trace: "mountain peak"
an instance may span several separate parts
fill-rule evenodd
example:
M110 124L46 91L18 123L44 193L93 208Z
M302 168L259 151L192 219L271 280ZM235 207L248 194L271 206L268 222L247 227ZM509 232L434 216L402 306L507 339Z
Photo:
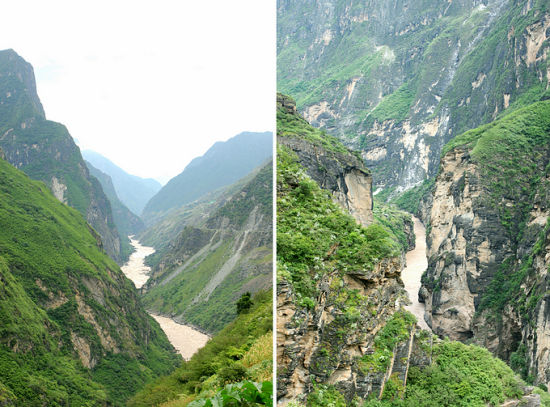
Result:
M0 71L3 73L0 77L0 111L2 120L15 114L16 118L21 121L37 116L45 119L45 113L37 93L35 76L33 67L12 49L0 50ZM22 110L21 106L28 106Z

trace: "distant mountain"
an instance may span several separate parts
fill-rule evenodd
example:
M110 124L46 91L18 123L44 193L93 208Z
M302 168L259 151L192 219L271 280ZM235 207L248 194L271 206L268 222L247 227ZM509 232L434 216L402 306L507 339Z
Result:
M120 232L126 236L136 234L145 228L142 220L125 206L120 200L113 185L111 177L93 166L92 164L85 160L85 162L91 174L98 179L111 204L115 224Z
M110 204L97 179L91 177L78 148L65 126L47 119L37 94L33 67L11 49L0 51L0 148L4 151L6 160L32 178L45 182L57 199L77 209L100 235L105 251L119 263L124 261L121 251L120 237L113 220Z
M35 181L0 158L0 406L118 406L148 382L160 375L169 373L180 360L157 323L147 314L137 297L134 286L124 275L115 262L103 252L100 237L79 212L59 202L42 182Z
M134 175L129 174L105 157L98 153L90 150L85 150L82 154L86 160L92 164L93 166L111 177L115 190L121 202L135 214L140 215L147 202L162 188L161 184L156 180L149 178L145 179Z
M199 198L204 195L221 187L231 184L244 177L254 169L272 157L272 132L259 133L243 132L225 142L217 142L202 156L195 159L185 168L183 172L169 181L147 204L144 210L142 216L146 224L150 224L159 219L172 209L180 207Z

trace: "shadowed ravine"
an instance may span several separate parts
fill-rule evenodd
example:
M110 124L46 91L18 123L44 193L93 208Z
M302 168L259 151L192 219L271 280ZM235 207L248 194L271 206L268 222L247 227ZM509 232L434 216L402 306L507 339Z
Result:
M166 334L169 340L184 359L189 360L193 354L205 345L209 338L208 336L186 325L180 324L169 318L149 313L159 324ZM132 246L136 249L131 255L128 262L121 267L122 271L134 284L138 289L142 287L149 277L150 268L144 264L145 257L155 252L154 248L141 245L137 240L130 238Z
M416 244L415 248L406 254L406 266L402 273L402 279L412 304L405 308L415 315L418 320L418 323L422 329L431 330L424 319L425 308L423 304L418 302L418 294L421 284L421 278L422 274L427 268L428 264L426 256L426 231L424 226L419 219L413 217L414 225L414 231L416 238Z

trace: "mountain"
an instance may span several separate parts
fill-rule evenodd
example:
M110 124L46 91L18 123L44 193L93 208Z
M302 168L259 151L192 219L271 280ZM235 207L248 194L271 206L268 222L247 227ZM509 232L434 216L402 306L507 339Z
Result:
M196 158L189 163L182 173L170 180L147 204L143 212L142 216L146 224L150 225L164 216L169 210L180 207L199 198L209 192L234 183L268 160L272 155L272 136L271 132L257 133L250 133L244 132L224 142L216 142L203 156Z
M369 0L364 2L327 0L313 3L307 0L279 0L277 4L277 65L278 89L296 99L298 108L308 121L340 139L347 145L359 150L372 172L376 188L395 188L393 194L410 188L437 174L440 155L444 145L454 137L468 130L490 122L506 113L547 97L550 80L547 57L549 48L550 6L546 0L467 0L453 1Z
M90 174L98 179L112 207L114 221L119 231L125 236L134 235L143 230L145 226L142 220L128 209L119 199L114 187L111 177L93 166L89 161L85 161Z
M124 275L116 263L103 252L101 238L78 211L60 202L42 182L35 181L0 158L0 399L2 405L13 406L109 405L122 406L129 397L158 375L169 373L180 360L157 323L146 313L137 297L134 286Z
M78 148L66 128L61 124L47 120L37 94L33 68L12 50L0 51L0 147L4 152L6 160L14 166L28 174L31 178L43 181L59 200L77 209L100 235L105 251L114 259L120 263L124 260L121 250L121 239L114 223L110 205L97 179L91 177Z
M217 332L234 319L237 314L233 304L246 292L253 293L272 287L272 207L272 163L270 162L246 177L245 182L238 182L239 188L230 188L233 193L229 196L221 195L216 202L200 207L205 211L197 218L187 217L182 230L148 262L153 265L150 278L144 288L143 302L149 310L155 313L167 314L182 322L194 325L210 333Z
M540 388L528 387L509 366L481 347L441 339L417 325L417 318L402 308L409 302L401 279L404 263L403 252L411 248L411 242L400 239L386 223L406 231L405 225L390 221L394 212L377 212L381 203L372 197L372 188L355 189L347 206L339 199L347 191L345 171L363 174L363 186L373 180L355 155L335 139L312 127L298 115L291 98L279 94L277 109L278 152L277 157L277 394L279 404L308 407L360 405L365 407L527 405L539 406L550 402L550 396ZM365 226L353 204L361 199L374 204ZM434 206L434 213L458 220L456 215ZM445 261L443 254L429 258L437 268ZM441 286L452 279L453 274L450 269L448 274L439 280ZM540 132L526 131L541 143ZM497 155L492 158L490 169L502 157ZM447 183L450 176L447 170L440 178ZM477 138L469 136L462 141L469 143ZM488 141L484 146L499 146ZM466 280L458 279L454 285ZM442 184L442 192L448 185Z
M419 207L419 214L430 227L428 238L428 268L422 279L421 298L425 301L427 321L438 335L482 345L507 362L528 381L550 385L550 300L549 258L550 246L548 200L550 193L550 101L542 101L517 110L489 124L467 132L455 138L444 148L438 175Z
M86 150L82 152L83 157L97 169L110 176L117 195L122 203L134 213L140 216L147 202L161 189L161 184L155 180L148 178L146 179L126 173L124 170L117 166L108 159L96 152L90 150Z

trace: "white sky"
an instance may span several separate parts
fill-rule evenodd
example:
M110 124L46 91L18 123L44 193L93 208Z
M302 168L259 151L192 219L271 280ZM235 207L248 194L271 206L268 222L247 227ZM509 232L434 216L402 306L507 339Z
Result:
M181 172L192 158L202 155L215 141L226 140L242 131L275 131L275 0L229 0L191 1L187 0L125 1L38 1L18 0L3 2L0 29L0 49L12 48L34 67L39 95L48 119L64 123L83 149L92 149L102 154L131 174L159 179L164 182Z

